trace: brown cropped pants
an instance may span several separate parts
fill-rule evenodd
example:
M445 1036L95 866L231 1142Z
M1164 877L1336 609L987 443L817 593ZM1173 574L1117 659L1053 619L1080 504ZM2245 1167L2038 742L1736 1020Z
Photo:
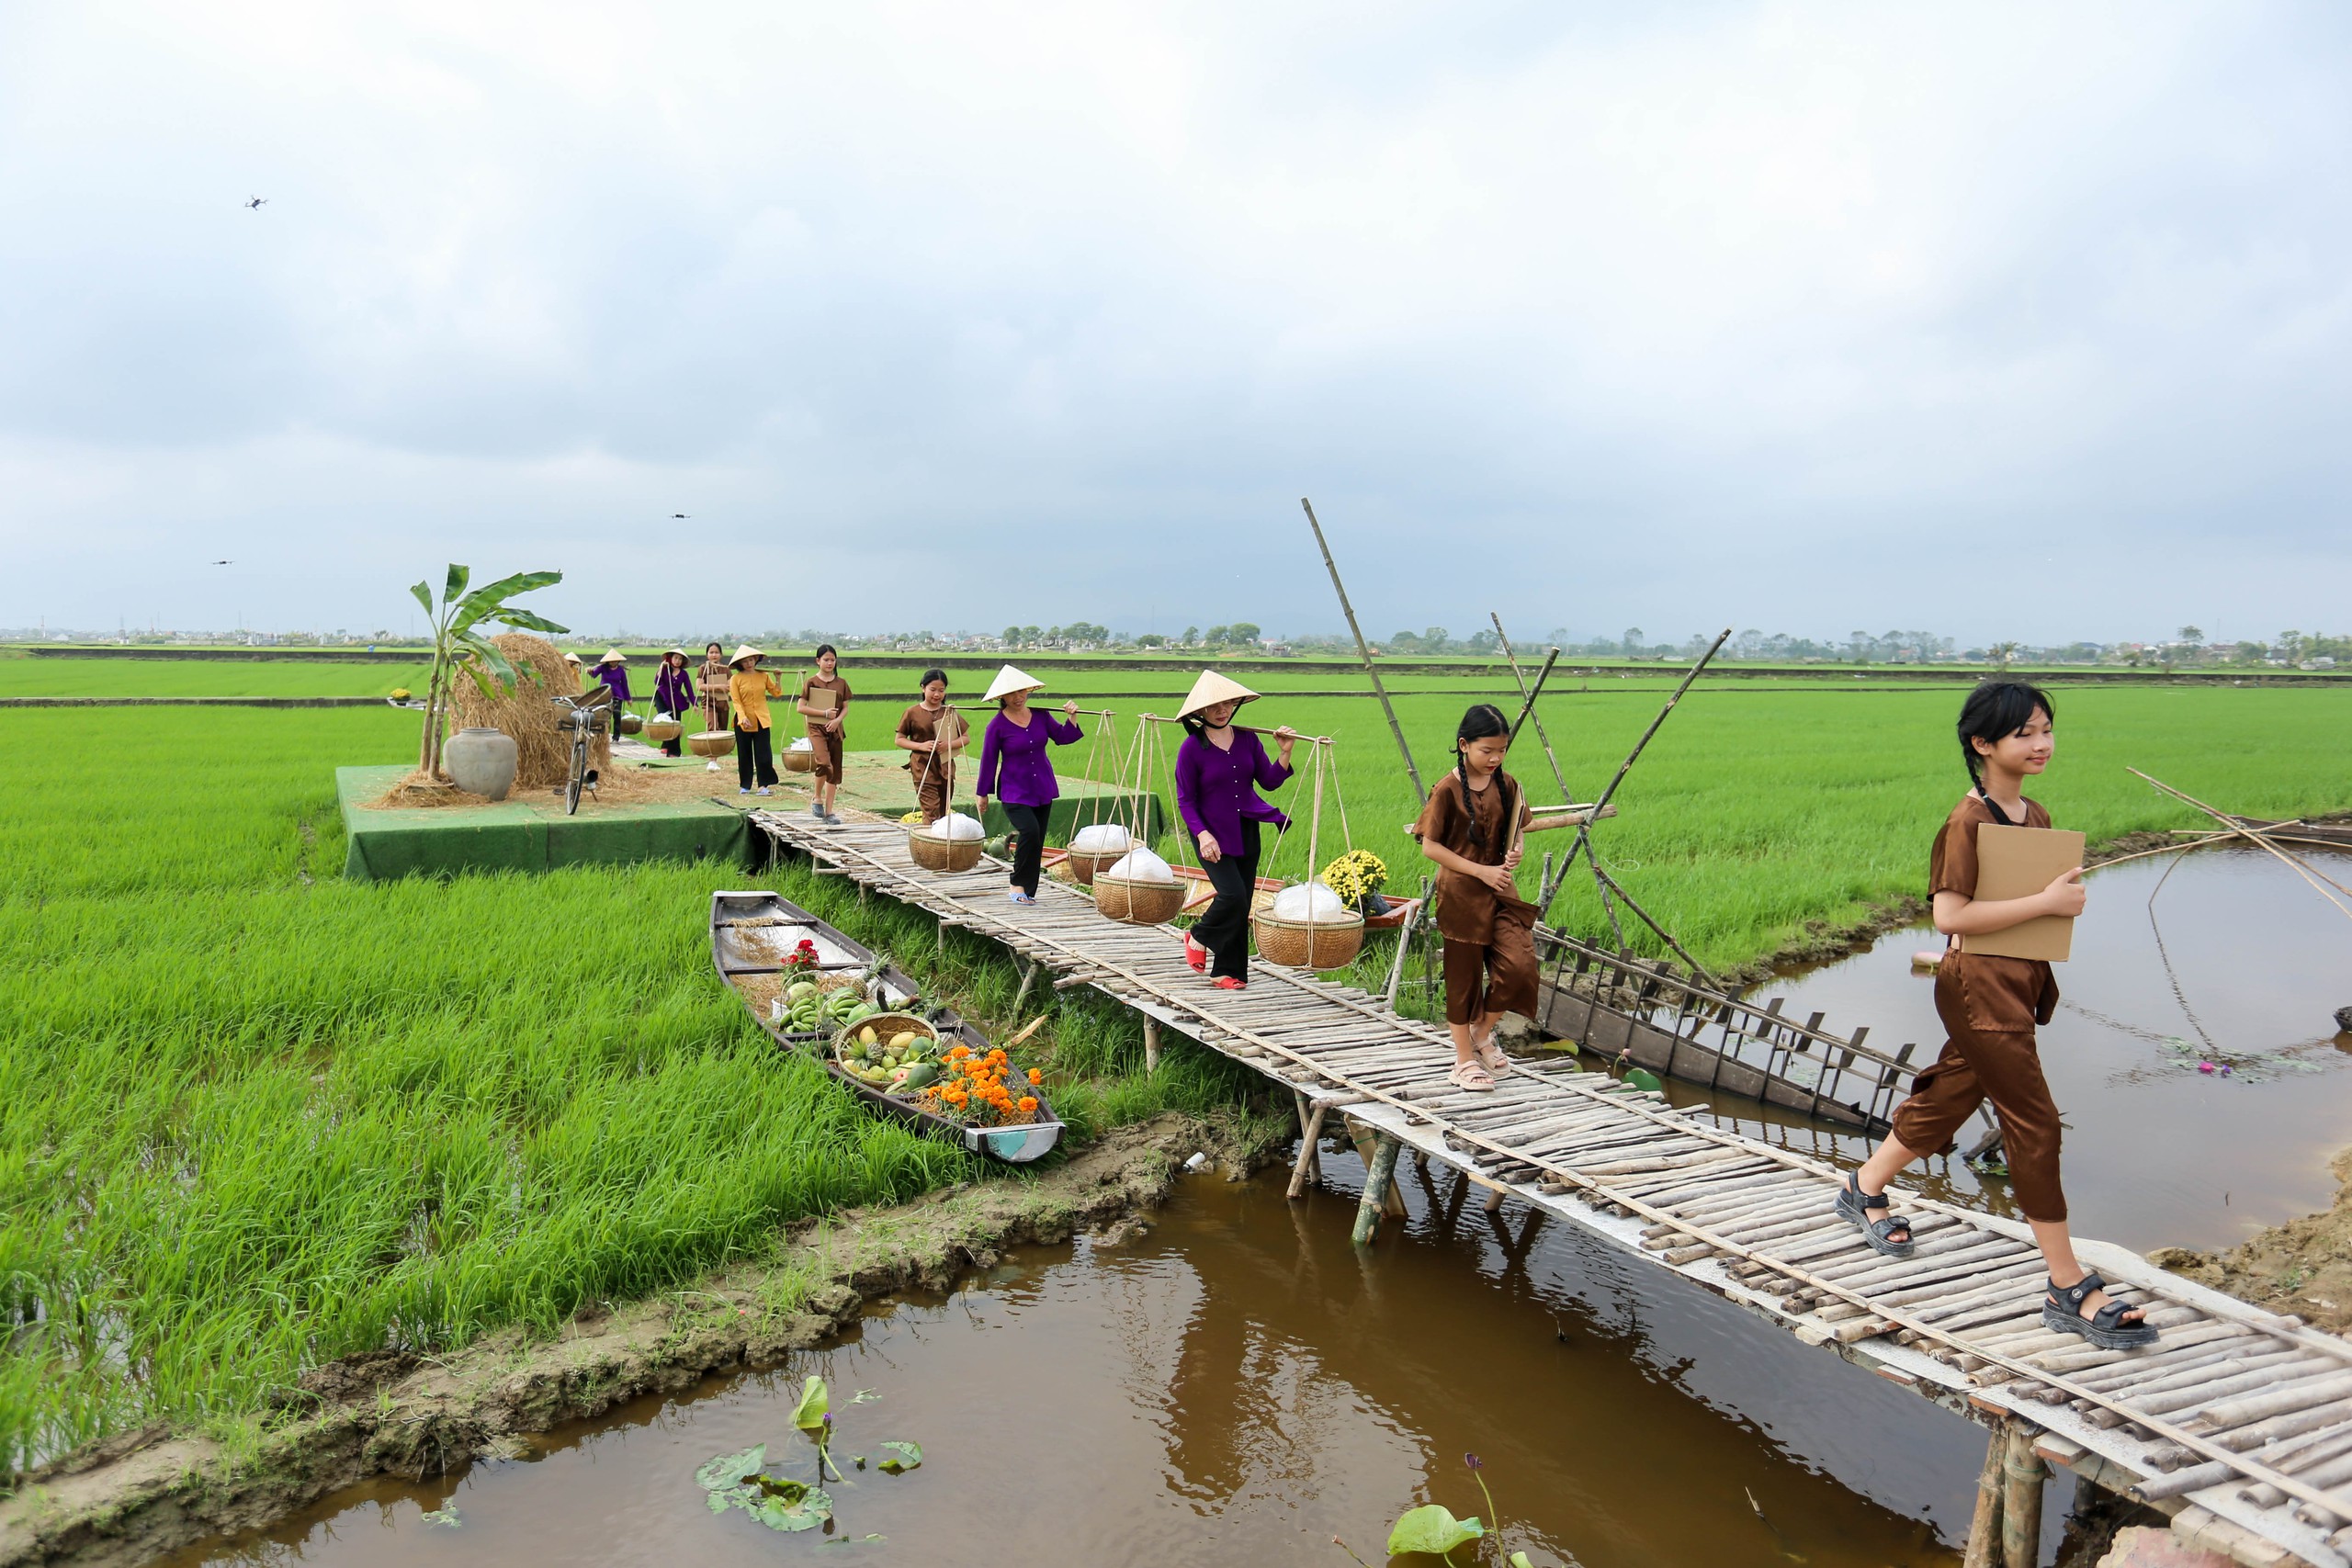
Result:
M1538 964L1532 942L1532 909L1498 901L1488 942L1480 943L1448 936L1442 943L1446 1021L1451 1024L1473 1024L1485 1013L1514 1012L1532 1018L1537 1009Z
M947 814L955 781L953 770L941 771L925 765L926 759L918 757L914 772L918 808L925 825L935 823Z
M2011 1183L2019 1207L2030 1221L2064 1223L2068 1213L2060 1179L2061 1120L2041 1071L2034 1027L1990 1029L1980 1026L1973 1019L2009 1010L2007 998L1969 997L1969 989L1992 990L1982 975L1963 985L1963 961L1948 958L1936 981L1936 1006L1949 1036L1935 1063L1918 1076L1913 1094L1894 1111L1892 1133L1903 1146L1917 1153L1950 1153L1959 1129L1987 1098L1991 1100L2000 1130Z

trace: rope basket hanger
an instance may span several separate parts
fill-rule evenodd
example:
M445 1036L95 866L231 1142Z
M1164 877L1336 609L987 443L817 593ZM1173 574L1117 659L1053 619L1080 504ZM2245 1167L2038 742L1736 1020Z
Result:
M1364 941L1364 919L1360 910L1346 904L1317 874L1324 793L1328 782L1334 798L1343 840L1351 853L1353 847L1329 738L1303 738L1308 746L1311 797L1305 876L1278 889L1272 907L1252 912L1251 924L1259 953L1266 962L1294 967L1337 970L1354 963ZM1267 861L1275 862L1288 830L1284 828ZM1283 910L1285 901L1305 907Z
M1148 844L1152 797L1147 784L1166 760L1157 715L1141 715L1121 783L1123 793L1116 808L1131 847L1090 874L1097 908L1111 919L1132 924L1161 925L1174 919L1185 905L1185 884ZM1190 864L1189 844L1180 833L1181 852Z

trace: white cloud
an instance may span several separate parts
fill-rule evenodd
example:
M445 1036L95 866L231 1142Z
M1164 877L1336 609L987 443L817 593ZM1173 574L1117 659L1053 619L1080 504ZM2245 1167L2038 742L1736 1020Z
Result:
M2249 635L2344 619L2347 397L2346 25L2327 8L1722 6L1662 13L1492 7L655 7L412 6L373 13L253 6L26 9L0 31L0 539L28 565L0 591L0 621L110 622L106 581L186 625L213 619L181 556L302 561L244 609L258 623L349 625L394 615L402 583L449 554L485 569L562 565L568 619L657 626L1098 620L1332 622L1295 501L1316 493L1374 624L1666 625L1935 625L1968 637L2134 635L2186 619ZM936 544L975 568L965 615L907 612L899 564ZM755 570L711 574L712 537L660 532L673 511L757 545ZM1988 604L1955 549L2041 572Z

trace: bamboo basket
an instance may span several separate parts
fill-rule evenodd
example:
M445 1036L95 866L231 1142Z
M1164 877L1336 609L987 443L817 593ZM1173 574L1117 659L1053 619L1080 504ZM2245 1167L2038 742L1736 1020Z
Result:
M787 747L777 759L778 764L784 771L804 773L813 772L815 768L815 754L812 749L795 749Z
M651 719L645 723L642 732L643 738L650 743L664 744L678 738L683 731L683 725L675 719Z
M1186 890L1181 882L1166 884L1133 881L1103 874L1095 876L1091 884L1099 911L1114 920L1143 925L1160 925L1173 919L1183 907Z
M980 839L949 840L922 828L910 828L906 833L910 854L919 866L930 871L946 873L968 872L976 867L981 859L984 844Z
M696 756L712 759L727 756L734 750L733 732L729 730L716 730L696 733L686 738L687 748Z
M1114 864L1128 853L1132 846L1116 850L1095 852L1066 851L1064 863L1069 867L1072 879L1081 886L1091 886L1099 874Z
M1252 926L1259 955L1267 962L1288 966L1323 970L1341 968L1352 964L1360 953L1364 940L1364 920L1360 912L1349 911L1339 917L1312 922L1278 919L1269 910L1253 914Z

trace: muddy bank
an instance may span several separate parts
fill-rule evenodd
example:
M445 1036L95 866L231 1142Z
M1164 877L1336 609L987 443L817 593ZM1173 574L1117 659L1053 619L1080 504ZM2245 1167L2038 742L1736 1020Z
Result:
M1231 1127L1171 1115L1114 1132L1042 1178L965 1184L889 1210L854 1211L794 1226L775 1261L729 1269L657 1299L582 1314L552 1338L503 1330L446 1357L381 1354L347 1358L306 1374L299 1404L254 1427L215 1435L153 1428L115 1440L33 1476L0 1506L0 1568L63 1563L129 1568L211 1534L262 1526L334 1490L381 1472L419 1479L503 1453L513 1438L596 1416L637 1395L685 1389L708 1373L770 1363L820 1342L856 1318L865 1301L905 1289L944 1289L963 1269L993 1265L1008 1245L1062 1241L1081 1231L1125 1231L1164 1198L1181 1161L1201 1148L1239 1170L1266 1157Z
M2276 1312L2299 1316L2313 1325L2341 1335L2352 1328L2352 1149L2346 1149L2334 1159L2330 1168L2342 1185L2331 1208L2266 1230L2235 1248L2205 1253L2183 1247L2162 1247L2148 1253L2150 1260L2169 1270Z

